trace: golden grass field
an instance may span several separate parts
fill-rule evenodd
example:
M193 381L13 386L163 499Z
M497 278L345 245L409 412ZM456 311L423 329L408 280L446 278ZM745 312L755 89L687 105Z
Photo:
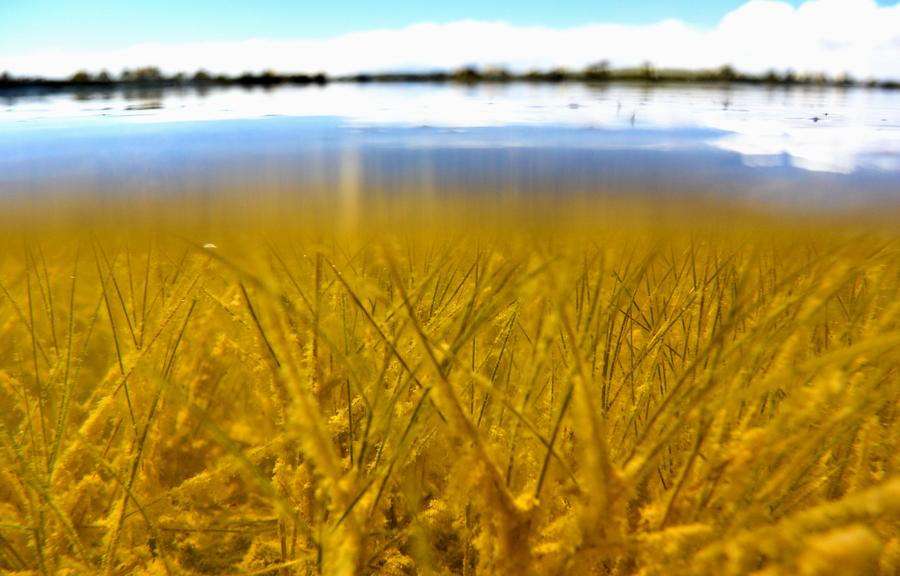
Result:
M170 206L167 223L135 208L128 216L31 225L9 216L0 240L0 570L7 574L386 574L900 574L900 232L883 222L869 226L821 217L782 217L729 210L659 217L652 207L615 209L614 203L528 210L483 208L474 203L451 210L356 210L353 221L337 221L334 211L294 207L191 217Z

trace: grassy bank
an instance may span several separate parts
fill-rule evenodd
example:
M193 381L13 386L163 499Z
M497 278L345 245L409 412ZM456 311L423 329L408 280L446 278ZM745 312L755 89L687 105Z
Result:
M896 573L900 568L898 445L900 437L900 245L895 230L819 220L792 221L734 211L658 216L659 206L482 210L476 203L453 211L395 210L261 207L228 218L115 219L4 228L0 252L0 572L29 574L416 574L747 574Z

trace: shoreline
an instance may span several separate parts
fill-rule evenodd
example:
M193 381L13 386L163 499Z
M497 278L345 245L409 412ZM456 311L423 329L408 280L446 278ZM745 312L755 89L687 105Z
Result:
M900 80L858 80L847 78L832 78L820 75L802 75L768 73L764 75L745 75L727 69L695 72L656 70L651 68L574 72L559 70L515 74L504 71L480 71L468 68L453 72L397 73L361 74L331 77L324 74L280 74L269 72L236 76L213 76L202 73L189 77L182 75L166 77L151 68L147 76L130 79L93 78L84 73L79 73L69 79L55 79L0 76L0 96L21 91L51 93L70 91L110 91L128 89L190 88L199 90L226 87L264 88L283 85L302 86L323 86L330 83L376 84L454 84L461 85L550 84L573 83L595 85L637 84L651 86L658 85L719 86L763 86L775 88L859 88L889 90L900 89Z

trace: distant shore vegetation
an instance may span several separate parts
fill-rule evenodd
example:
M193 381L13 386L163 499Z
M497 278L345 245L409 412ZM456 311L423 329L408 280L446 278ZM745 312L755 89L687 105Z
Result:
M772 70L762 74L752 74L741 72L728 65L712 70L688 70L657 68L649 63L629 68L612 68L604 60L580 70L573 70L562 68L516 72L497 67L481 68L465 67L452 71L422 71L365 73L341 76L329 76L324 73L306 74L287 74L268 70L257 73L247 72L236 76L211 73L202 69L192 73L165 74L159 68L151 66L126 69L115 75L107 71L93 72L81 70L64 79L16 76L6 72L0 74L0 90L29 88L46 89L100 89L124 86L165 87L174 86L271 86L284 84L303 85L322 85L332 82L370 83L375 82L395 82L460 83L464 84L520 82L551 83L567 82L600 83L620 82L643 83L746 84L755 85L863 87L889 89L900 88L899 80L857 79L847 74L830 76L823 73L805 74L790 71L780 72Z

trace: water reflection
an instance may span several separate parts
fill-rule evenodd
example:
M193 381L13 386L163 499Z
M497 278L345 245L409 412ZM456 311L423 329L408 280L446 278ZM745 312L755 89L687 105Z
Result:
M475 187L523 192L574 189L614 192L627 188L662 192L678 189L807 201L810 196L847 199L894 197L900 175L900 92L847 88L686 87L564 84L440 85L332 84L320 87L136 90L6 97L0 112L0 184L6 193L57 186L153 190L231 185L296 187L337 187L349 196L373 189L464 190Z

